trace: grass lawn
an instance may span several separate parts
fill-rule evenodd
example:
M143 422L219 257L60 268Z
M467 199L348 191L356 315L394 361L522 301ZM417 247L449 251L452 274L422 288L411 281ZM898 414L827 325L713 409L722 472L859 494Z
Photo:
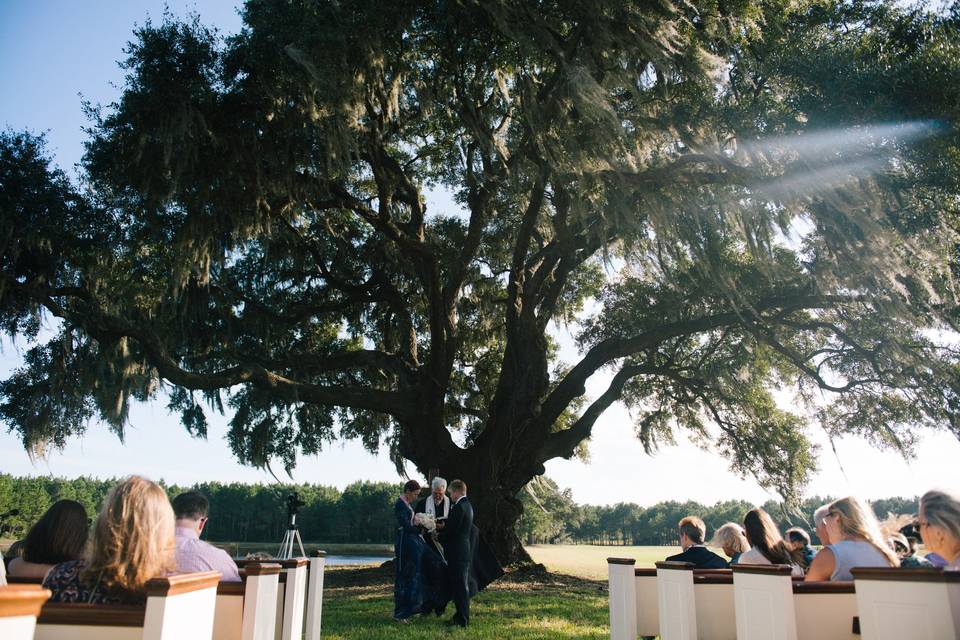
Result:
M654 546L603 546L581 545L534 545L525 547L533 560L544 565L550 571L599 580L607 580L607 557L633 558L637 560L636 567L653 567L655 562L681 551L680 547ZM723 556L722 551L713 550Z
M482 640L587 639L607 639L609 634L606 584L600 582L531 570L512 572L473 599L471 605L471 624L467 630L450 630L442 623L454 613L452 603L445 617L418 617L409 624L393 623L392 571L378 568L344 568L329 568L326 573L323 618L323 637L332 640L420 640L446 638L466 638Z

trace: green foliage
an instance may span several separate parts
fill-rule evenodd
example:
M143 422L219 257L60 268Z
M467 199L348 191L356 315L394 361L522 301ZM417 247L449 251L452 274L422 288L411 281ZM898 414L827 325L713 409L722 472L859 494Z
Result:
M830 435L858 434L909 454L920 426L960 431L958 357L948 340L957 327L960 60L957 12L879 2L753 0L670 2L268 2L247 1L242 32L225 39L195 19L146 22L126 49L126 80L116 105L87 107L91 122L81 190L48 164L39 138L18 132L0 136L0 323L8 334L33 341L23 366L0 386L0 417L36 453L61 445L99 415L122 437L129 401L154 398L163 385L189 433L206 436L206 410L233 411L228 442L246 465L294 467L298 452L314 453L336 438L357 438L371 451L385 444L398 466L410 459L422 470L454 467L507 502L554 458L582 455L596 420L613 401L629 405L647 450L672 442L678 428L728 457L732 467L795 502L817 459L806 433L816 418ZM577 364L561 362L550 332L559 322L576 331L585 354ZM427 189L448 192L463 210L426 211ZM614 371L609 388L588 405L585 384L601 370ZM37 335L44 314L58 320L52 341ZM787 412L778 399L793 392L801 403Z

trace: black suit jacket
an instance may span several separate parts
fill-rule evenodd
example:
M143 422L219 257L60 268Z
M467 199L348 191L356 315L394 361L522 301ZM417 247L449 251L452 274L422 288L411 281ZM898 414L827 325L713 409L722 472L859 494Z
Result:
M445 551L448 565L452 567L469 567L473 557L471 539L474 517L473 509L467 497L463 497L457 504L451 507L448 518L442 532L441 542Z
M728 562L718 555L710 551L705 546L691 546L684 552L666 558L667 561L672 561L693 563L696 568L728 568Z

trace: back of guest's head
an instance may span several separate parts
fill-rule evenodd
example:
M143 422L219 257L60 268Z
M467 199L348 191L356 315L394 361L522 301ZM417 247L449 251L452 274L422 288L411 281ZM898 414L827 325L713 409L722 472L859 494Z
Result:
M743 553L749 550L750 547L742 527L738 524L733 522L728 522L717 529L714 534L712 542L712 546L721 548L727 556L732 557L737 554Z
M707 531L706 526L703 520L696 516L685 516L678 524L681 535L685 534L694 544L701 544L705 541Z
M792 564L798 561L793 551L786 546L775 523L766 511L760 508L756 508L749 511L744 518L744 525L746 536L751 546L755 548L768 560L774 564Z
M802 544L803 546L807 546L811 544L811 538L807 531L800 527L792 527L785 532L787 541L794 544Z
M960 544L960 496L955 493L941 490L930 490L920 498L920 516L930 525L941 529L956 542Z
M823 521L829 515L830 507L830 503L823 505L816 509L813 515L813 522L815 527L822 525Z
M83 505L73 500L59 500L51 506L31 528L23 542L22 558L27 562L51 565L78 559L83 555L88 535L88 517Z
M861 539L870 543L886 557L891 566L899 566L899 559L883 535L876 517L871 508L853 496L849 496L832 502L830 506L829 516L839 515L838 523L842 539ZM832 544L840 541L831 539Z
M85 571L85 580L92 582L99 581L101 587L106 590L137 591L150 579L175 570L174 512L164 490L157 484L139 476L130 476L115 486L107 496L95 523L91 555Z
M467 492L467 484L462 480L456 479L451 481L449 485L449 490L451 493L466 494Z
M198 491L192 490L180 494L175 497L171 503L176 519L193 520L199 520L209 516L209 501L203 494Z

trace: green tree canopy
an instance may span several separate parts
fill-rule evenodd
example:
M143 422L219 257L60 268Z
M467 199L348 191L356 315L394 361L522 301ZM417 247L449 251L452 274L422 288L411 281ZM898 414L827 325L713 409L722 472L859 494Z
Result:
M73 186L48 163L38 138L10 131L0 142L1 322L8 333L36 341L22 367L0 386L0 416L34 452L60 445L99 415L122 437L129 401L166 392L190 433L205 436L207 408L232 410L229 444L243 463L294 465L297 452L313 453L335 438L360 438L369 449L387 444L395 460L467 480L477 499L478 518L504 559L523 555L512 529L521 509L516 493L552 459L581 452L599 415L615 401L635 411L639 436L650 451L680 429L720 448L736 469L793 498L816 462L805 427L815 416L831 435L854 433L909 452L918 425L957 432L957 353L944 337L954 331L960 81L960 12L902 8L889 3L761 0L669 2L555 1L269 2L249 0L241 33L224 39L195 20L146 23L126 49L126 81L117 104L92 108L83 185ZM579 362L560 363L550 329L559 322L576 330L584 355ZM429 189L452 194L457 208L427 210ZM796 390L802 405L788 413L774 401L776 389ZM610 384L597 398L585 398L585 383L605 374ZM38 340L43 315L59 318L55 337Z

